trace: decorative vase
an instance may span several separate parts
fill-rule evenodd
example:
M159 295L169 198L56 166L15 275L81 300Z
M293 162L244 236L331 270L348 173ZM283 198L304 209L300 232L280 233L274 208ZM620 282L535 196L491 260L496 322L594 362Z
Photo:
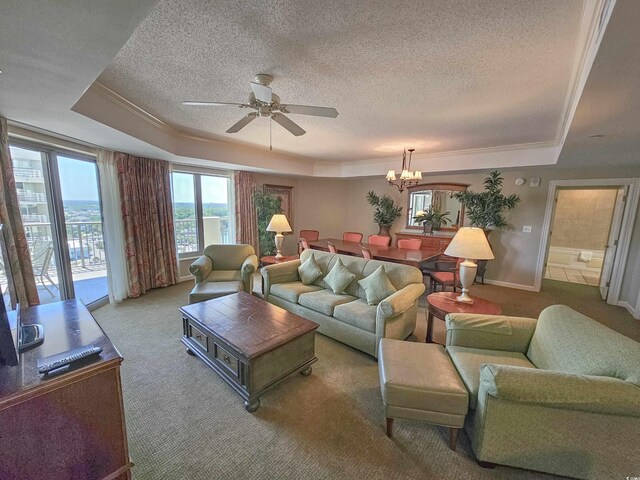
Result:
M431 234L433 226L432 224L428 222L424 222L423 225L423 235Z
M390 232L390 226L387 226L379 225L379 230L378 235L391 237Z

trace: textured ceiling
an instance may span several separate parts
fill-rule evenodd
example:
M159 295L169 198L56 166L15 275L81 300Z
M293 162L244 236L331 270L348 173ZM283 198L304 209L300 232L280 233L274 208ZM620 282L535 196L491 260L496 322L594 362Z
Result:
M261 117L233 136L224 132L246 112L226 107L187 107L180 104L182 100L245 102L255 73L269 73L275 77L272 87L285 103L331 106L341 112L337 119L291 115L308 133L296 138L273 123L273 145L279 151L330 161L382 158L397 154L405 146L416 146L416 153L441 152L555 141L566 109L567 93L583 5L581 0L411 1L401 2L287 1L253 2L190 0L168 0L161 2L143 22L97 80L166 123L182 130L232 142L241 142L267 147L269 136L268 120Z

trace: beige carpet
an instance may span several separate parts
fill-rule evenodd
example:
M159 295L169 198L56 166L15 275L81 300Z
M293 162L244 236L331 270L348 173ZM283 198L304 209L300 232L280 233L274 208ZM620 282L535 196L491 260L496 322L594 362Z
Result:
M177 307L183 304L192 285L188 282L177 286L152 291L141 298L99 308L93 313L125 358L122 368L123 387L130 452L134 464L134 479L397 479L524 479L557 477L506 467L486 470L476 466L466 435L461 435L457 453L448 450L446 429L415 421L396 420L395 437L392 441L384 435L382 407L376 361L370 356L318 334L316 344L317 362L310 377L294 375L263 396L260 409L254 414L247 413L239 396L198 359L187 355L180 339L182 333L181 320ZM498 291L508 292L507 310L519 308L513 291L480 285L477 293L489 297ZM424 309L421 309L416 338L425 339Z

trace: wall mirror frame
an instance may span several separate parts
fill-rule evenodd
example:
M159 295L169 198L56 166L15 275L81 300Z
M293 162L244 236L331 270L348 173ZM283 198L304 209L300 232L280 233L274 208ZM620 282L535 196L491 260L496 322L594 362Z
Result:
M440 227L440 231L457 231L459 227L464 224L464 207L460 202L453 198L454 193L462 191L466 191L469 185L453 183L427 183L414 186L408 188L408 199L406 223L406 228L412 230L422 230L423 226L414 224L413 219L415 215L414 211L424 210L432 205L432 202L439 196L439 202L442 206L442 211L450 211L449 217L451 221L448 225Z

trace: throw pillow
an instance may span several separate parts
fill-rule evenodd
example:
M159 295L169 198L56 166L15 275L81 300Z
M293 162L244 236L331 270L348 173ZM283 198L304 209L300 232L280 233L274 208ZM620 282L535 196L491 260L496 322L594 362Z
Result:
M311 254L298 268L298 272L300 277L303 284L307 285L311 284L322 275L322 271L317 263L313 254Z
M359 285L364 289L368 305L377 305L383 300L397 291L387 276L383 265L381 265L370 275L358 281Z
M344 291L348 286L356 277L356 275L350 272L343 264L339 258L338 260L331 270L327 275L324 280L334 293L340 295L345 294Z

